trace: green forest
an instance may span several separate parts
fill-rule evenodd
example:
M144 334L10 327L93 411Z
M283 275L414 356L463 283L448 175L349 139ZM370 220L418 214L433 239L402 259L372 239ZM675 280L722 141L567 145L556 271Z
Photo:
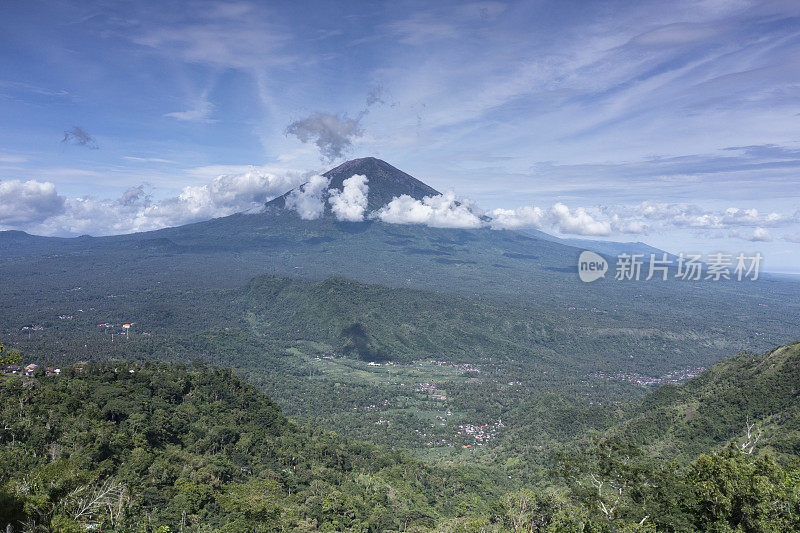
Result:
M161 364L119 361L65 366L57 377L39 368L31 375L6 374L0 380L2 399L0 447L0 523L11 524L19 531L399 531L693 531L744 532L791 531L800 529L800 463L764 445L776 439L761 433L775 430L750 419L734 439L713 445L689 460L655 458L645 446L621 435L594 435L555 453L551 481L547 487L522 486L504 478L499 467L457 463L428 464L396 450L351 439L288 420L274 402L228 370L203 365ZM732 394L740 361L736 361L716 371L717 379L695 378L672 395L684 402L715 380L721 397ZM800 343L760 356L750 355L751 367L798 367ZM726 415L738 423L742 407L725 402ZM657 390L638 407L648 410L649 402L664 402Z
M559 245L519 234L450 233L373 224L359 232L322 220L303 227L288 219L279 254L261 233L279 231L279 226L259 226L261 218L233 216L205 223L207 236L170 228L171 239L146 239L146 234L48 243L18 235L32 247L25 255L12 246L0 262L3 277L0 334L6 348L0 376L1 522L17 531L427 531L434 532L545 531L562 532L683 531L751 532L800 530L798 500L800 343L776 346L792 339L796 304L788 281L767 281L759 291L653 284L609 296L610 287L597 286L598 295L583 295L557 266L570 252ZM439 274L398 278L415 256ZM368 267L355 252L359 246L402 251L377 253L378 263ZM317 271L294 268L312 248ZM488 279L462 257L492 263ZM347 258L348 278L332 263ZM546 265L533 256L557 251ZM224 238L246 221L252 227ZM37 370L10 369L34 363Z

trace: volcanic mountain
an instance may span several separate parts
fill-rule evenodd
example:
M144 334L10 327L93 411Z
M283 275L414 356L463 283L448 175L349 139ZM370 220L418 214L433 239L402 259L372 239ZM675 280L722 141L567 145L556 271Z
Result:
M569 349L568 355L597 363L597 368L642 369L653 372L672 370L678 365L701 366L742 349L759 351L800 338L798 283L763 275L758 282L687 283L670 279L630 282L613 279L614 258L602 249L610 266L609 275L592 283L582 283L576 274L580 249L550 235L509 230L437 228L419 224L394 224L372 219L361 222L341 222L331 215L305 221L293 210L282 208L286 195L271 201L262 212L238 214L161 230L115 236L66 238L38 237L19 232L0 232L0 336L34 326L66 328L74 322L58 316L78 317L112 299L120 315L117 321L135 321L135 309L125 309L126 294L140 299L144 293L163 315L165 325L177 315L171 304L177 296L198 298L197 306L203 306L211 291L232 290L263 274L317 281L336 276L391 288L394 292L378 292L379 296L352 295L353 306L378 313L384 297L402 303L409 291L426 291L524 308L522 313L545 313L564 328L557 333L543 327L524 330L545 348L564 353L569 348L557 339L562 335L595 336L596 340ZM375 157L351 160L325 173L331 188L342 188L344 180L358 173L369 178L368 211L374 211L403 193L419 200L438 191ZM317 285L297 293L307 306L321 299L313 292L331 290ZM478 313L464 320L490 323L493 318ZM301 303L294 300L283 303L290 310Z
M369 186L367 212L376 210L390 202L393 198L403 195L407 195L419 200L426 196L432 196L442 194L435 189L384 161L373 157L367 157L348 161L326 172L322 175L330 180L329 188L342 190L344 180L356 175L365 175L368 179ZM285 207L286 198L296 189L292 190L268 202L266 207Z

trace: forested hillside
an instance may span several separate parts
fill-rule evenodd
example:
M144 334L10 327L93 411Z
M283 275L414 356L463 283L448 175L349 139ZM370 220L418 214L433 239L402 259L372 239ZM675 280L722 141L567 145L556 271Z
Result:
M510 470L517 470L529 482L546 484L551 472L544 473L534 466L543 462L555 468L558 454L565 451L569 453L586 446L595 438L615 439L629 444L656 463L688 465L699 455L720 452L732 444L747 455L757 456L766 453L785 465L800 464L800 341L759 354L743 352L721 361L699 375L680 384L666 384L652 390L641 399L607 404L575 401L569 395L547 394L530 394L503 415L510 426L493 452L482 457L490 463L503 464Z
M86 530L159 532L178 531L359 531L520 532L703 531L780 532L800 529L800 469L781 465L757 447L734 446L700 456L687 465L652 460L635 445L618 439L595 439L559 456L551 490L532 490L509 483L475 464L461 467L427 466L400 454L287 422L274 403L225 369L130 363L99 363L65 368L61 376L48 376L38 369L32 376L4 375L0 379L2 397L0 450L0 522L23 531L77 532Z
M310 530L315 529L348 531L397 530L415 525L433 526L438 520L471 510L474 505L487 505L499 485L481 472L427 467L398 453L346 440L327 432L298 426L286 420L273 402L226 370L181 366L101 363L65 369L62 376L0 376L1 409L0 467L0 523L41 527L55 531L81 531L90 528L155 531L161 526L198 531Z
M650 354L670 352L669 365L676 366L704 359L702 352L716 346L716 339L697 330L661 332L657 328L637 327L624 320L622 314L592 312L587 309L549 311L538 305L499 304L453 295L359 283L342 277L334 277L319 282L260 275L249 282L238 301L252 330L262 336L287 342L314 341L327 344L335 353L365 360L406 362L433 356L443 360L464 362L516 360L551 370L581 369L588 372L602 368L618 369L647 366L651 371L662 372L670 368ZM635 362L620 354L638 354Z
M748 425L752 426L751 435L761 449L771 449L777 456L790 460L797 460L800 455L800 341L768 351L764 354L741 353L720 362L682 386L667 385L650 394L617 432L628 439L647 448L651 455L672 458L688 458L732 440L742 438Z

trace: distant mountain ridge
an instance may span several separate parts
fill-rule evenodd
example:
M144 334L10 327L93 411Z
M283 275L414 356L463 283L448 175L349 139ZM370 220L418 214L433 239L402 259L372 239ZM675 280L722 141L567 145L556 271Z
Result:
M343 190L343 181L355 175L365 175L368 179L368 199L367 212L378 210L390 202L393 198L403 195L407 195L419 200L427 196L434 196L442 193L384 161L373 157L366 157L347 161L321 175L330 180L329 188ZM273 207L284 208L287 197L298 189L293 189L266 203L267 208Z
M601 254L613 257L623 254L642 254L645 259L649 258L650 254L656 254L656 258L661 258L663 254L667 254L667 258L672 261L677 261L677 256L673 254L652 246L640 241L633 242L604 241L591 239L571 238L565 238L557 237L541 231L535 230L529 230L528 232L540 238L586 250L590 250Z

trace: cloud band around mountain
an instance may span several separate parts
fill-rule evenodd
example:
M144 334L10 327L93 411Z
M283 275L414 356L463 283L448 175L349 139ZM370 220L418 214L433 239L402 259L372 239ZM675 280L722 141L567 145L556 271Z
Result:
M721 211L707 210L695 205L646 202L634 205L605 206L596 208L570 207L560 201L548 208L530 205L510 209L500 208L485 212L469 199L457 197L452 191L419 199L406 195L397 196L377 211L368 212L369 176L354 175L344 180L341 189L331 188L329 179L315 174L287 195L285 205L307 221L324 216L326 206L337 220L351 222L374 220L397 224L418 224L441 228L539 229L564 235L603 236L644 233L679 228L686 228L707 233L711 237L727 237L753 242L770 242L776 239L791 243L800 241L796 229L800 216L731 207ZM279 175L253 167L246 172L219 175L204 184L185 187L178 195L154 201L151 193L142 185L127 189L118 199L74 198L60 195L52 182L10 180L0 182L0 229L20 229L41 235L115 234L150 230L190 223L258 208L287 189L298 185L299 175ZM788 232L774 236L773 231L787 228Z

